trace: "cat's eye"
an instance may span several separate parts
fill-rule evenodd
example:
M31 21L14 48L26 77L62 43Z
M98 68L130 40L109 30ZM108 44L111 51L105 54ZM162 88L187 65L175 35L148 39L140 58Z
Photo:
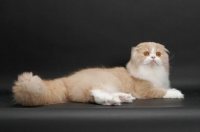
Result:
M160 57L161 55L161 53L160 52L156 52L156 56Z
M148 56L149 54L148 50L147 52L146 50L143 54L145 55L143 56Z

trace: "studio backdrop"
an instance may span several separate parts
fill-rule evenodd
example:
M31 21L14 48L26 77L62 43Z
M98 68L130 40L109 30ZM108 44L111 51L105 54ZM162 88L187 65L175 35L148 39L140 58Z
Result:
M0 5L0 72L0 78L1 88L11 89L13 82L17 75L25 71L31 71L35 74L39 74L44 78L51 79L69 74L79 69L91 67L99 67L103 66L108 67L121 66L125 66L130 58L131 48L141 42L152 41L164 44L170 52L170 79L173 87L180 89L188 89L197 88L200 83L200 2L199 0L174 0L172 1L162 0L89 0L85 1L81 0L22 0L18 1L14 0L1 0Z

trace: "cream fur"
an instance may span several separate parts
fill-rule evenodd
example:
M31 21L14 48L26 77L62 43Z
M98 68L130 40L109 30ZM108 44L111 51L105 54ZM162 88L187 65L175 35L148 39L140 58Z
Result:
M159 44L151 42L142 43L132 50L132 53L130 61L126 64L128 65L126 66L131 75L136 78L140 78L141 79L150 81L155 87L160 88L164 88L168 89L170 86L169 77L169 69L168 56L166 52L167 50L165 47ZM141 54L146 51L150 52L149 53L149 56L145 57ZM161 57L156 56L156 51L158 51L162 53ZM155 56L155 63L153 62L152 61L152 56ZM137 61L140 60L142 61Z
M33 106L67 102L67 101L80 102L92 102L103 105L119 105L124 102L131 102L136 98L140 99L153 98L184 98L181 92L177 90L173 90L169 89L169 85L168 72L169 71L167 50L161 44L153 43L140 43L137 47L133 48L131 58L127 65L127 71L124 67L106 68L90 68L79 71L69 76L56 79L52 80L42 80L39 76L35 76L31 73L24 73L19 76L13 87L13 92L15 100L19 103L26 106ZM154 52L159 51L164 55L160 57L159 64L158 66L156 62L155 63L148 60L148 56L143 57L143 52L147 50L147 49L152 51L152 47L154 48ZM151 63L144 63L146 60Z

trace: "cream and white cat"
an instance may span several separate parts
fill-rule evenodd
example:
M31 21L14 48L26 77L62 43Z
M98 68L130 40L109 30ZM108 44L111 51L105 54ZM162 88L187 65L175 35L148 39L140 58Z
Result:
M127 70L123 67L107 68L90 68L79 71L73 74L66 77L59 78L52 80L43 80L38 76L31 73L26 72L18 76L18 79L13 87L14 100L19 103L26 106L33 106L51 104L69 102L67 101L78 102L91 102L103 105L119 105L124 102L131 103L134 99L161 98L184 98L184 95L178 90L170 88L169 75L169 67L168 50L162 45L157 43L151 42L144 42L146 43L141 43L132 49L131 58L127 65Z

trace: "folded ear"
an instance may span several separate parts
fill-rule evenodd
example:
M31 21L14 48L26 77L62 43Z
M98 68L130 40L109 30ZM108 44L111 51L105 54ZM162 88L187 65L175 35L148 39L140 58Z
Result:
M131 52L132 55L135 51L135 47L132 47Z
M159 43L162 48L168 53L170 53L168 49L162 44Z

